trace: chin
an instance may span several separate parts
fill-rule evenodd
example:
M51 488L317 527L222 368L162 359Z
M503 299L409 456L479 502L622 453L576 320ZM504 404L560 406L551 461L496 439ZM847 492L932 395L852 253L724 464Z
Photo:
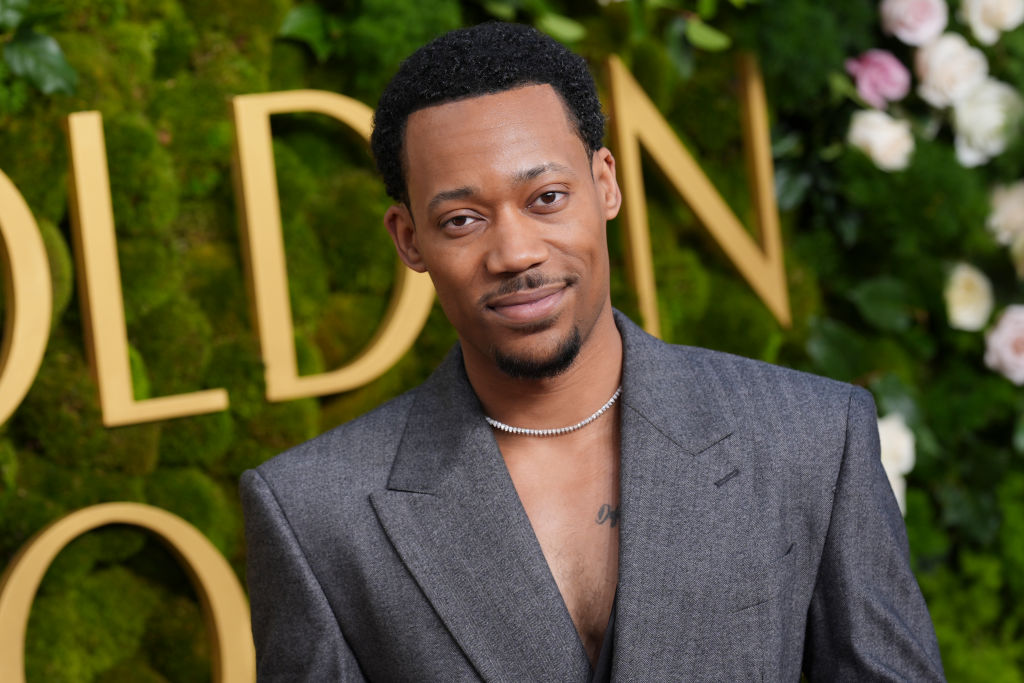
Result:
M544 379L557 376L568 370L578 355L582 344L582 337L578 326L573 326L568 335L562 339L553 351L545 355L539 355L527 353L507 352L494 347L492 355L498 368L508 376L519 379Z

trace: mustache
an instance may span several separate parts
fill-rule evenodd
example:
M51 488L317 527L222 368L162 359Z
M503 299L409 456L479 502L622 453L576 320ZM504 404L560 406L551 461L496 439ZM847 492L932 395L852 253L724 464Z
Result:
M557 277L552 277L537 273L526 273L503 281L496 289L481 296L478 302L482 307L488 305L492 300L518 292L539 288L554 284L563 284L567 286L575 284L579 278L576 274Z

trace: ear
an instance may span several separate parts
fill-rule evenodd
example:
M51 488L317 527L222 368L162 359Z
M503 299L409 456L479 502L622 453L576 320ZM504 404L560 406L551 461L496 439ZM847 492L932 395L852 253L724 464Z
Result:
M391 206L387 211L384 218L385 225L394 244L399 257L405 265L414 271L422 273L427 271L426 265L423 261L422 256L416 244L416 232L409 208L403 204Z
M604 209L606 220L611 220L617 215L621 206L622 196L616 178L615 160L608 148L604 147L594 153L592 160L592 173L599 192L599 198Z

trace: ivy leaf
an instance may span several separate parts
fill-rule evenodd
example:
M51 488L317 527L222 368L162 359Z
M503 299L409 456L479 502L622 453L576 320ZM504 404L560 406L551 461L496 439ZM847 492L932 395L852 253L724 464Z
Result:
M4 58L12 73L29 81L45 95L56 93L72 94L77 83L77 74L66 60L60 46L53 37L33 32L19 32L4 48Z
M489 14L505 21L514 21L516 14L516 7L511 3L498 0L492 0L483 3L483 7Z
M723 51L731 46L731 39L727 35L705 23L698 20L692 19L686 22L686 35L691 44L698 48L711 52Z
M586 30L583 25L568 17L553 13L546 13L537 18L536 23L537 28L564 43L573 43L582 39L586 34Z
M9 31L17 28L21 23L29 9L30 0L0 0L0 30Z
M863 318L878 329L895 332L904 331L910 327L911 321L907 291L905 285L899 280L889 277L879 277L860 284L849 293L850 300L855 304Z
M331 47L327 34L327 19L322 9L317 5L299 5L292 8L285 17L278 32L278 36L304 43L311 49L318 61L322 62L330 55Z

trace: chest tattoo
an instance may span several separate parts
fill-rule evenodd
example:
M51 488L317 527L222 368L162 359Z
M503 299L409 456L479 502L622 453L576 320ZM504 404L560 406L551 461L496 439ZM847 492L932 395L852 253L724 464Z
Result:
M602 505L597 514L596 523L599 524L609 523L610 527L616 527L620 520L620 508L614 508L608 504Z

